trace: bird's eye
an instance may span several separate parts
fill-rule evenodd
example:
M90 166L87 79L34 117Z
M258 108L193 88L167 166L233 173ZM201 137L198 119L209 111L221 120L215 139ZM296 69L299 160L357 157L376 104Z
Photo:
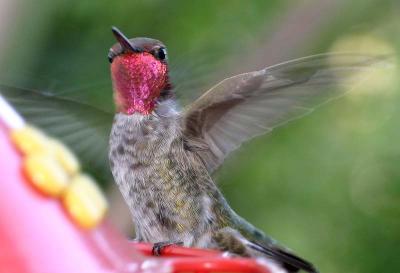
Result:
M166 60L167 58L167 54L166 49L162 47L163 48L156 49L154 53L154 55L157 59L162 60Z

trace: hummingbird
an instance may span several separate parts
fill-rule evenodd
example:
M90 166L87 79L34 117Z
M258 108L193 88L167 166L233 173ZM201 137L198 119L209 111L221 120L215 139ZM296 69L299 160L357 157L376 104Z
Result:
M112 32L118 42L109 49L108 58L110 63L116 112L109 139L109 162L113 176L132 214L137 240L156 244L162 242L180 242L185 246L220 250L235 256L254 257L263 257L287 272L305 271L312 273L318 272L314 265L285 248L241 217L231 208L211 176L220 167L226 157L244 142L254 137L271 131L276 127L311 112L314 107L345 92L339 87L353 84L355 77L349 76L368 67L377 61L375 57L352 54L321 54L295 60L225 79L213 87L191 104L183 108L179 107L169 76L168 56L166 46L159 40L148 38L128 38L114 26Z

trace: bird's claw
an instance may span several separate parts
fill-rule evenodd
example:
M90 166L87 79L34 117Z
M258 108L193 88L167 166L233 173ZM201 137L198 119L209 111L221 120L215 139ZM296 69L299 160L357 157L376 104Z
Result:
M173 245L183 245L183 242L179 241L166 241L162 242L158 242L153 244L152 253L153 256L161 256L161 252L165 247Z

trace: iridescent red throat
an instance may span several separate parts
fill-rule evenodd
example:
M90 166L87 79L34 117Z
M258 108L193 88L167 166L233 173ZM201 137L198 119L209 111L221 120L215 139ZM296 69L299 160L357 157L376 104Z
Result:
M152 54L145 52L139 53L131 53L122 55L115 58L111 65L111 70L114 92L114 97L117 109L118 112L122 112L126 114L140 113L145 115L149 114L154 110L156 99L159 97L162 90L168 87L168 69L167 64L155 58Z

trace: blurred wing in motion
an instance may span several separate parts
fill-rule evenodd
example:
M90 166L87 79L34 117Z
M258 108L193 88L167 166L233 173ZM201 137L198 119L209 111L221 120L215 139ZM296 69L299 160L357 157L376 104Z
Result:
M217 49L213 48L212 50L196 52L192 51L182 52L169 61L169 74L175 93L179 99L180 102L184 105L193 101L205 91L213 86L212 82L217 82L221 77L219 73L223 68L227 59L231 59L235 58L235 52L227 52L226 48L222 49Z
M107 152L109 132L112 124L113 114L83 103L33 90L0 85L0 93L25 117L28 122L37 126L66 143L78 156L82 162L84 167L90 171L99 179L104 183L104 179L108 179L111 177L109 172Z
M198 153L211 172L218 168L228 154L237 148L244 142L258 135L270 132L276 127L307 114L319 105L344 93L352 86L361 80L367 74L359 72L367 71L384 61L385 56L371 56L352 54L321 54L290 61L269 67L262 70L238 75L224 80L213 87L188 107L184 113L185 123L185 135L194 142L201 143Z

